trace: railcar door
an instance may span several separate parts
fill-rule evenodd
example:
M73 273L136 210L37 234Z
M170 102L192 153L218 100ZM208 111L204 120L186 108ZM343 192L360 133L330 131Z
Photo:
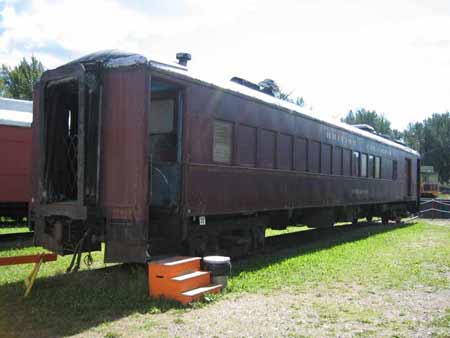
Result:
M180 234L179 221L176 216L179 205L181 185L181 132L183 95L181 88L176 84L152 77L151 82L151 100L148 118L150 177L150 183L149 190L151 198L150 209L150 236L152 240L152 252L158 251L156 238L163 242L166 250L169 244L179 242L178 238Z
M405 170L406 188L406 193L408 197L412 195L412 166L411 159L406 158L405 161Z
M149 201L148 190L147 129L146 116L148 109L148 91L149 81L146 66L135 67L106 70L103 75L104 88L103 93L103 153L102 202L107 214L105 262L145 262L147 258L148 230L148 207Z

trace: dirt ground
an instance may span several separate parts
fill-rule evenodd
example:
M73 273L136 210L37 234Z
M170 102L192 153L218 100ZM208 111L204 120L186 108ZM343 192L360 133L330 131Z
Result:
M74 337L233 337L408 337L450 337L448 318L450 307L450 289L437 291L430 288L417 288L413 291L383 290L368 290L357 285L347 285L337 284L330 287L294 293L286 290L267 295L261 294L246 294L226 299L205 307L184 312L174 310L164 314L148 315L136 314L109 324L104 327L80 334Z
M378 287L376 281L365 285L356 283L346 284L339 282L324 284L305 285L300 288L288 288L265 293L228 294L216 302L187 310L171 310L165 313L153 314L143 314L137 313L90 329L73 337L104 337L109 338L130 337L298 337L417 337L450 338L450 287L437 287L413 285L393 289ZM432 224L450 226L450 220L431 221ZM446 269L431 269L445 275L450 281L450 272Z

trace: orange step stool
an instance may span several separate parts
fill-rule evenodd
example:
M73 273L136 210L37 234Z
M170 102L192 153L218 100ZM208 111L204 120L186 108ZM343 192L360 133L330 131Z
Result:
M218 293L223 286L219 284L211 284L211 273L208 271L200 271L200 257L187 257L179 256L164 259L152 262L148 264L149 287L150 296L155 298L162 297L178 301L185 304L202 299L205 293Z

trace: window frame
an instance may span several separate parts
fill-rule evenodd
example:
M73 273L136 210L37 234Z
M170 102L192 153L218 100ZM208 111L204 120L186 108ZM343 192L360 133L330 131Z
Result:
M213 119L212 137L213 139L211 156L212 154L212 162L216 164L227 165L232 165L233 163L234 149L234 141L235 123L233 122L221 119ZM226 161L219 161L215 158L216 136L215 131L215 127L216 123L222 123L227 124L231 126L230 135L230 144L229 146L230 150L229 161L225 162Z
M360 167L360 162L361 154L359 151L351 150L351 155L352 153L351 160L351 176L354 177L360 177L360 172L361 174ZM355 166L354 162L356 158L356 166ZM353 171L356 170L356 172Z
M392 171L392 180L397 180L398 178L398 165L397 160L393 160Z
M382 161L381 157L379 156L374 156L374 178L379 179L383 178L382 177L381 171L382 165L381 161ZM377 173L377 158L378 160L378 176Z
M368 154L366 153L362 153L361 151L360 156L360 177L364 177L367 178L368 176ZM364 161L363 158L365 158L365 175L363 172L363 165Z

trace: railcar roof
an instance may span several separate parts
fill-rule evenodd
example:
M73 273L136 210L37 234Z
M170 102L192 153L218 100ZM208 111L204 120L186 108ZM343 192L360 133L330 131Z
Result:
M82 63L89 62L102 62L107 67L112 67L130 66L130 65L147 63L151 67L167 74L189 79L217 87L248 97L264 102L270 105L280 107L292 113L297 113L308 118L323 122L338 128L349 132L407 152L415 155L420 156L415 150L378 135L360 129L342 122L317 116L310 111L297 105L249 88L231 81L224 81L208 79L203 75L199 75L187 67L182 66L177 63L164 62L148 59L140 54L131 53L115 50L108 50L90 54L73 61L69 63L72 64L78 62Z
M32 101L21 100L5 98L0 98L0 125L17 126L26 127L30 127L32 122Z

